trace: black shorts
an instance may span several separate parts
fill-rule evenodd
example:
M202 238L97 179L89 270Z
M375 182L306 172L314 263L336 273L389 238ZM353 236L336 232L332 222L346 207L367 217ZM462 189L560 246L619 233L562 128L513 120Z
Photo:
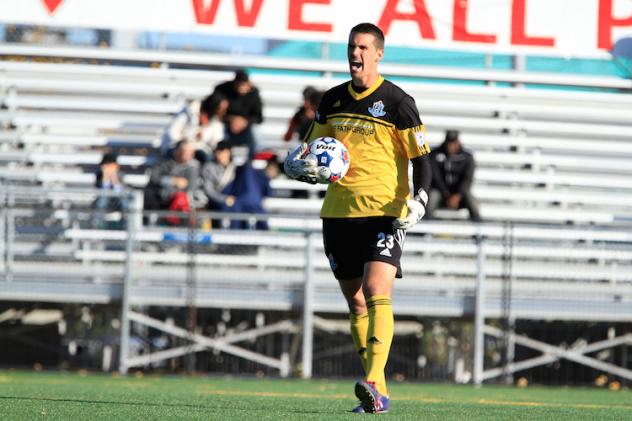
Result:
M351 279L363 276L365 262L378 261L389 263L397 268L396 278L402 278L400 262L405 235L405 230L393 228L392 223L395 217L382 217L346 218L323 218L323 237L325 252L336 279Z

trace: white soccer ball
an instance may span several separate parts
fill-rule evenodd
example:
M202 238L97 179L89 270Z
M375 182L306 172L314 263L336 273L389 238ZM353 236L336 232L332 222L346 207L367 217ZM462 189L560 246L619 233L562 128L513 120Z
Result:
M314 161L318 168L320 179L325 180L325 183L333 183L343 178L347 172L350 164L350 159L348 151L342 142L332 137L321 137L311 141L303 159Z

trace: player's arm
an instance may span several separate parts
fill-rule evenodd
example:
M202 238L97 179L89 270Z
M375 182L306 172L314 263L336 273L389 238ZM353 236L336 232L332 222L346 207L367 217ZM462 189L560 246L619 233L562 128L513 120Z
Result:
M331 135L331 129L327 123L326 114L326 104L329 96L326 92L313 121L302 143L288 154L284 162L284 170L287 176L294 179L312 184L321 183L327 183L327 180L319 179L319 173L317 170L317 163L311 160L305 160L304 157L308 148L308 144L313 140L319 137Z
M401 229L409 229L420 221L425 214L428 200L428 193L432 176L432 171L429 158L427 154L421 156L411 159L413 171L413 197L406 202L408 208L406 217L397 219L393 221L393 227Z
M432 178L432 170L429 156L426 154L421 156L411 159L412 169L412 177L414 193L413 197L416 198L425 195L426 198L423 202L425 208L427 201L427 193L429 190Z
M393 222L394 228L405 229L410 228L420 221L424 216L428 198L428 193L432 177L432 169L429 158L430 149L425 139L425 128L422 123L412 97L406 97L400 106L399 113L399 120L397 124L398 132L412 165L413 171L413 191L412 198L406 202L408 208L406 217L397 219Z

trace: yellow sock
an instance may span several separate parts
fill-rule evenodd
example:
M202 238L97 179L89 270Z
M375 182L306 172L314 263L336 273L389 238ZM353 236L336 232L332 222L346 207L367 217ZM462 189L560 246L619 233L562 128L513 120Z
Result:
M388 358L394 332L394 319L391 301L391 297L384 295L376 295L368 299L367 303L369 318L367 354L367 381L374 382L379 393L388 396L384 371Z
M355 349L361 361L364 373L367 373L367 354L366 350L367 346L367 337L369 321L369 317L368 313L358 314L350 313L349 315L351 335L353 339Z

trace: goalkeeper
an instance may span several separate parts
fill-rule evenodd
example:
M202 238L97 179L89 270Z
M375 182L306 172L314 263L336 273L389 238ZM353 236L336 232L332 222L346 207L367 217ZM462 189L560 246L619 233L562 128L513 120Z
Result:
M396 85L384 79L378 72L378 64L384 53L384 35L378 27L369 23L361 23L349 31L348 58L351 80L329 90L325 93L304 143L289 154L285 162L285 171L292 178L311 183L321 182L313 162L301 159L310 141L323 136L335 137L347 147L350 155L350 166L345 178L329 185L321 211L325 252L333 272L348 304L352 338L365 372L365 379L356 383L355 392L361 404L352 411L379 413L388 411L390 404L384 373L393 336L394 324L391 295L394 278L401 278L400 260L406 232L424 217L432 171L428 156L430 150L425 140L425 131L413 98ZM413 163L413 193L409 191L409 162Z

